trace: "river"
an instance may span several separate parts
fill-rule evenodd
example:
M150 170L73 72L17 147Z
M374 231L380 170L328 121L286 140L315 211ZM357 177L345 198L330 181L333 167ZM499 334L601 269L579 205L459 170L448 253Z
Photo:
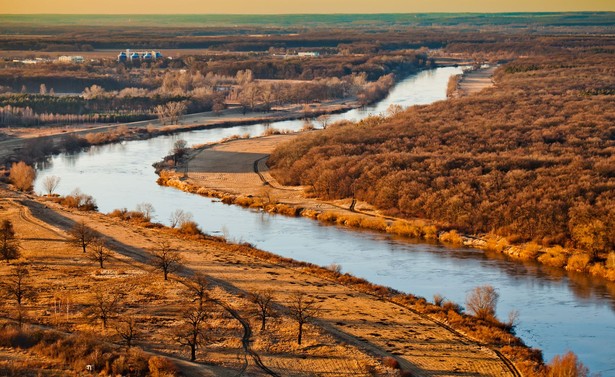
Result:
M593 372L601 372L603 377L615 375L615 286L596 279L535 264L514 262L502 257L488 256L482 251L419 243L372 232L351 230L322 224L305 218L291 218L223 204L218 201L157 185L154 170L151 165L168 153L177 139L184 139L191 145L216 141L235 134L260 135L268 127L297 130L303 126L303 121L284 121L272 123L193 131L167 136L95 147L81 153L56 155L38 174L35 191L42 192L42 181L46 175L55 175L62 179L57 193L67 194L77 188L95 198L102 213L118 208L134 209L141 202L151 203L155 207L154 221L167 223L171 212L177 209L187 210L207 233L226 235L229 240L250 243L260 248L280 255L321 265L340 264L343 270L376 283L431 299L436 293L463 305L467 293L476 286L490 284L498 290L500 297L497 313L504 320L512 309L518 310L520 315L517 333L528 345L542 349L546 360L572 349ZM388 97L375 106L332 116L332 120L345 119L357 120L370 114L384 113L391 103L406 106L444 100L448 77L461 72L461 68L445 67L419 73L397 84Z

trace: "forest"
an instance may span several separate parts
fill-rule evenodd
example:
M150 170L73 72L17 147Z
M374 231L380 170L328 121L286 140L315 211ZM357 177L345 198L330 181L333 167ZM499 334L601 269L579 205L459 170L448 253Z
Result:
M355 198L371 203L390 215L433 220L442 229L456 229L471 235L488 233L506 237L511 243L531 241L544 246L557 245L585 250L595 260L604 260L615 247L615 127L613 92L615 86L614 49L594 46L580 47L576 42L568 47L564 38L561 50L515 60L500 67L494 76L495 86L476 95L443 101L427 106L416 106L391 117L374 116L356 124L347 122L331 125L325 130L304 135L278 148L268 161L274 175L283 184L309 186L315 196L325 199Z

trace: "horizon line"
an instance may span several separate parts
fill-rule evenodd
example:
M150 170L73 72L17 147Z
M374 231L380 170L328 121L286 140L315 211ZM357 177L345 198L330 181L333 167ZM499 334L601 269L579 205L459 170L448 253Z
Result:
M427 12L354 12L356 13L348 12L312 13L313 12L303 13L0 13L0 16L45 16L49 15L74 16L103 16L112 15L116 16L120 15L141 16L172 16L189 15L193 16L200 15L242 16L284 16L307 15L400 15L433 14L449 14L453 15L472 14L553 14L580 13L615 13L615 11L609 10L567 10L563 11L521 11L491 12L487 11L483 12L445 12L441 11Z

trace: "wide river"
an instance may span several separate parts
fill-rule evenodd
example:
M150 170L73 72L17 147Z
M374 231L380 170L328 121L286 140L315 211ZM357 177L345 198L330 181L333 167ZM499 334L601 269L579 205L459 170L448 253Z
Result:
M147 202L155 206L155 221L167 223L171 212L177 209L187 210L207 233L226 235L229 240L250 243L260 248L280 255L321 265L340 264L343 270L376 283L431 299L436 293L463 305L468 292L476 286L490 284L497 288L500 298L497 311L500 318L506 319L512 309L518 310L521 318L516 332L529 345L542 349L546 360L570 350L574 351L592 372L601 372L603 377L615 375L615 285L594 279L530 263L524 264L497 257L489 257L479 250L452 248L403 240L387 235L328 226L309 219L280 216L223 204L217 201L158 185L152 164L168 153L177 139L184 139L190 145L216 141L235 134L259 135L268 127L296 130L302 127L303 121L285 121L266 125L262 124L186 132L174 135L96 147L74 155L63 154L53 157L50 163L39 171L36 190L42 192L42 178L52 174L61 178L59 194L67 194L77 188L95 198L102 213L118 208L134 209L139 203ZM334 119L359 119L368 115L384 113L391 103L408 106L444 100L448 77L461 72L460 68L447 67L422 72L399 83L385 100L372 107L336 115Z

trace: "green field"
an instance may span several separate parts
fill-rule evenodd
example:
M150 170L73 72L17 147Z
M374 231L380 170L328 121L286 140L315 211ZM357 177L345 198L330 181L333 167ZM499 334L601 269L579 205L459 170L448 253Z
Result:
M258 15L191 15L187 14L169 15L0 15L0 24L4 29L20 25L56 26L63 25L94 26L112 26L116 25L133 26L191 27L252 26L276 26L281 27L308 26L356 27L361 25L370 26L441 26L464 25L485 26L489 25L502 26L615 26L615 12L573 12L571 13L427 13L405 14L326 14Z

